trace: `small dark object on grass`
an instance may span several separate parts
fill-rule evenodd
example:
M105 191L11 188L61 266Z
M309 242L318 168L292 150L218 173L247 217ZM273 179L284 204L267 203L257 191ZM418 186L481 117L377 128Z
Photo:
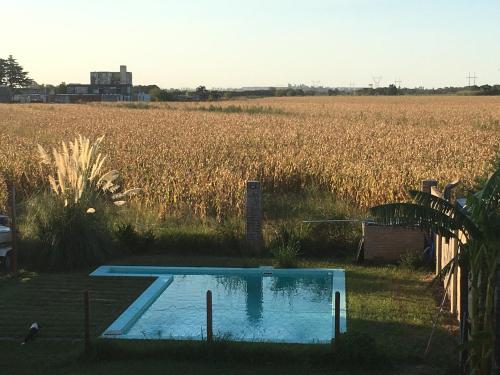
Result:
M30 341L33 341L39 332L40 330L40 326L38 325L39 324L35 322L33 323L32 323L28 332L28 333L21 344L22 345L24 345Z

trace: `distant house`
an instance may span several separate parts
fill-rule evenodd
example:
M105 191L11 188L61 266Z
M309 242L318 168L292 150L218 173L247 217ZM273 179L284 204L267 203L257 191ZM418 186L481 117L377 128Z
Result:
M6 86L0 86L0 103L10 103L12 100L12 96L10 88Z
M67 94L60 98L55 97L57 102L101 101L130 101L132 98L132 72L127 72L126 65L120 65L120 72L90 72L90 84L80 84L72 83L67 85Z
M46 87L35 84L29 87L19 88L15 89L14 93L12 96L12 101L16 103L46 103L52 101L54 94L54 90L48 90Z
M47 101L47 97L45 95L36 93L21 93L17 94L14 94L12 100L13 102L18 103L44 103Z

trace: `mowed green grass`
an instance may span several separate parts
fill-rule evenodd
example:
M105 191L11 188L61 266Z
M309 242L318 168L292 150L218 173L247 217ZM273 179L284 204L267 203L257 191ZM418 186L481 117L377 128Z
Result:
M8 364L6 374L119 374L139 371L152 374L179 371L185 374L212 373L240 373L285 374L322 373L323 369L308 365L278 363L256 363L250 366L237 360L229 362L171 356L144 358L124 355L121 359L82 359L83 315L83 291L87 289L91 291L92 334L96 337L153 281L147 278L107 277L89 277L87 272L48 274L23 272L16 277L0 277L0 351ZM429 288L430 274L407 270L392 266L364 266L347 263L307 260L300 265L306 267L317 267L346 268L346 278L348 318L348 330L367 333L374 338L382 350L390 359L393 373L428 374L443 374L452 372L456 359L456 336L448 327L449 320L445 317L441 320L428 358L423 355L437 310L433 289ZM160 256L156 255L129 258L113 263L177 266L185 265L198 266L253 266L269 264L271 259L245 259L241 258ZM43 327L37 341L25 346L19 344L33 321L37 322ZM339 373L377 373L373 368L355 368ZM386 368L378 373L388 373Z

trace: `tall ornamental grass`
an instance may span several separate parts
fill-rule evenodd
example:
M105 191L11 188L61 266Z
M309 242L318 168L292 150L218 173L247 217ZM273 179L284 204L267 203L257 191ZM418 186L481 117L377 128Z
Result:
M26 231L36 240L35 253L31 255L36 258L39 267L48 270L68 270L98 264L111 255L113 246L110 219L116 212L113 207L125 204L125 198L138 192L137 188L121 192L118 184L119 174L116 170L104 171L106 157L99 152L104 136L92 143L88 138L79 136L71 143L62 142L60 149L54 148L50 154L39 144L38 149L40 161L48 173L49 191L35 195L27 201L27 210Z

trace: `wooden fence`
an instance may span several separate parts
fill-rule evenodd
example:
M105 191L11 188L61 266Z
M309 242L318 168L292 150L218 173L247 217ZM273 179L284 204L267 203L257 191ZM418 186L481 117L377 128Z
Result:
M462 271L460 266L457 266L452 272L447 274L443 279L443 285L446 291L449 302L449 312L453 315L461 322L462 291L461 281ZM434 243L435 249L435 253L436 275L438 275L442 270L459 252L459 241L455 238L450 238L448 239L440 235L435 235L435 239ZM434 184L430 186L430 192L435 196L443 198L443 193L436 188L437 182L434 180ZM465 240L465 236L461 232L457 235L463 243Z
M468 315L469 285L468 276L468 270L458 266L444 278L443 282L449 302L449 310L451 314L457 318L460 323L460 341L463 346L469 340ZM496 270L496 284L494 292L494 305L492 315L494 340L493 357L493 365L492 374L500 374L500 263ZM454 256L460 252L459 241L455 238L447 239L436 234L435 239L436 275L438 275ZM467 350L460 351L460 373L467 373L467 363L468 357ZM442 193L436 188L437 182L433 180L430 181L434 181L429 185L427 190L436 196L447 198L446 190ZM463 244L466 241L465 236L461 231L457 236ZM463 205L466 202L458 202ZM425 180L423 185L425 188Z

